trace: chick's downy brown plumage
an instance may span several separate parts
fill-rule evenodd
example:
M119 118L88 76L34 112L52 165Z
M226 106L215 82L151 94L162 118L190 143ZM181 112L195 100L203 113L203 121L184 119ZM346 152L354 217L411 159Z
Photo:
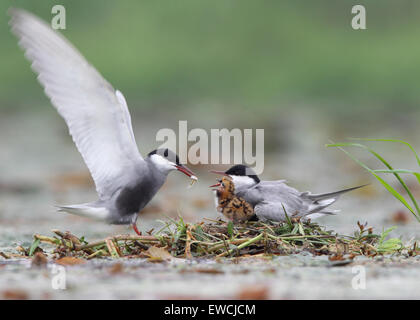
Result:
M247 202L243 198L239 197L234 194L235 188L233 182L229 177L225 176L220 182L220 187L216 190L216 194L218 202L217 210L223 214L227 218L235 223L246 221L255 218L253 207Z

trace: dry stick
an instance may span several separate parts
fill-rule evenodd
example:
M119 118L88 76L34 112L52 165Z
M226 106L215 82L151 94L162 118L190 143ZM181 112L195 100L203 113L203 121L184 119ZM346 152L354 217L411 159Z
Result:
M191 251L191 237L192 239L191 231L191 227L189 224L186 230L186 233L187 237L185 245L185 253L184 251L185 257L186 259L190 259L192 258Z
M260 233L259 235L245 242L237 247L236 249L239 250L246 247L247 246L254 243L259 241L263 236L264 233ZM224 252L223 253L218 255L217 257L223 257L227 255L232 253L234 250L235 249L231 249L231 250Z
M214 245L214 243L205 242L197 240L196 240L193 235L190 242L190 245L196 244L199 247L207 254L208 254L207 250L204 249L203 245L208 246ZM187 237L186 239L180 238L180 240L185 241L187 241Z
M199 243L197 243L198 247L207 255L209 255L209 252Z
M71 241L72 245L76 246L77 245L81 245L81 241L78 237L67 231L68 232L63 232L59 230L55 229L53 229L52 232L56 234L64 240L65 239L69 241Z
M96 251L90 255L88 256L87 257L88 260L98 256L103 256L108 255L108 252L102 249L101 249L97 251Z
M42 242L49 243L54 245L59 246L63 243L68 247L78 251L89 249L98 246L102 245L106 245L112 257L120 257L118 250L114 242L123 241L134 241L147 242L152 243L161 241L160 239L153 236L145 236L123 235L118 235L113 237L98 241L92 242L86 245L76 245L74 246L72 241L63 238L61 239L35 234L33 238L38 239ZM53 230L53 232L62 237L66 237L66 234L58 230ZM95 253L92 255L95 256Z
M211 244L215 246L213 246L208 249L208 252L211 252L216 251L225 247L225 243L222 241L219 243L217 243ZM253 238L245 238L243 239L239 239L227 241L228 244L235 244L233 245L241 244L248 241L252 239Z
M128 241L126 240L133 241L138 241L146 243L155 242L159 242L160 240L159 238L152 236L144 236L124 235L116 235L118 236L113 236L112 239L116 241ZM84 250L90 248L91 248L105 244L105 240L98 240L85 245L77 246L75 248L76 251Z
M230 256L229 249L229 246L227 244L225 239L223 237L223 243L226 250L226 252L228 252Z
M34 238L40 240L42 242L48 243L56 245L60 245L61 244L61 240L56 238L45 236L37 234L36 235L35 233Z
M112 258L119 258L120 256L118 252L118 250L112 238L106 238L105 241L107 247L109 252L110 253Z
M70 249L74 249L75 246L73 242L70 240L64 238L60 239L55 238L41 235L35 233L34 238L39 240L40 242L49 243L58 246L63 245Z
M30 259L33 257L17 254L11 253L5 254L4 252L0 252L0 255L4 257L6 259L15 258L19 258Z
M366 246L370 248L370 249L375 251L376 253L378 251L376 247L375 247L370 244L366 243Z
M316 238L321 239L326 238L324 239L331 238L335 238L335 236L319 235L310 235L292 236L285 236L287 237L281 236L275 236L268 234L269 237L273 239L288 240L300 239L309 238Z
M6 259L10 259L10 255L9 257L6 253L3 252L0 252L0 256L1 256Z
M211 219L209 218L203 218L203 220L205 220L217 223L217 224L221 224L226 223L224 221Z

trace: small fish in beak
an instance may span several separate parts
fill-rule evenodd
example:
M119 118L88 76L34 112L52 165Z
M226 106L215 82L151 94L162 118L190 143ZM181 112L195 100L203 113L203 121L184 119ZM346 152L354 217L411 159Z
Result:
M191 188L192 187L194 183L198 181L198 179L194 173L188 168L185 166L181 164L175 166L177 170L183 173L189 177L190 177L191 181L189 188Z

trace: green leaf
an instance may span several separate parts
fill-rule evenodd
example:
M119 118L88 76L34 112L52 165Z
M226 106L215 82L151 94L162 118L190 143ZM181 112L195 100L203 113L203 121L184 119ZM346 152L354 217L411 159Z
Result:
M232 237L233 235L233 227L234 229L233 222L231 221L229 221L228 225L227 230L229 237Z
M289 217L285 208L283 204L282 202L282 204L283 209L286 219L286 221L291 231L293 227L293 225L290 218Z
M393 231L396 227L394 226L382 232L382 233L378 242L377 250L382 253L386 253L398 251L404 247L402 241L398 238L391 238L385 241L391 231Z
M414 210L408 203L401 194L400 194L392 187L385 181L380 177L374 173L372 173L379 182L396 198L401 202L416 216L416 214Z
M384 253L395 252L404 248L403 244L401 240L397 238L392 238L386 241L377 248L378 252Z
M419 183L420 185L420 173L411 170L401 169L388 170L384 169L378 169L376 170L372 170L376 173L402 173L411 174L415 176Z
M416 209L417 213L414 210L407 202L404 197L400 194L394 189L386 182L375 173L375 170L370 169L369 167L346 151L342 147L346 146L351 147L358 147L367 150L377 158L390 170L394 170L390 164L381 156L376 152L370 148L364 145L356 143L335 143L331 144L327 144L326 147L337 147L351 158L362 167L368 171L379 181L385 186L385 188L409 209L420 223L420 209L418 204L410 190L406 184L397 172L392 172L408 194Z
M85 236L83 236L80 238L80 242L86 245L87 244L89 243L85 240Z
M305 234L303 227L301 223L298 223L299 232L303 237Z
M187 227L186 226L184 222L182 217L180 215L179 217L179 221L176 223L177 225L178 230L183 230Z
M380 245L381 244L383 243L383 242L389 234L391 232L397 228L398 227L394 226L392 227L391 227L386 230L385 230L382 232L380 237L378 241Z
M173 247L177 245L176 244L183 235L185 235L186 231L186 226L182 218L181 216L178 222L176 222L177 226L177 231L174 237L174 240Z
M366 138L348 138L352 140L366 141L370 141L389 142L394 142L403 144L409 147L414 154L418 163L419 167L420 165L420 158L413 147L407 142L402 140L394 139L384 139Z
M35 251L38 247L40 243L40 240L37 238L36 240L35 238L30 248L29 252L29 256L32 256L33 255Z

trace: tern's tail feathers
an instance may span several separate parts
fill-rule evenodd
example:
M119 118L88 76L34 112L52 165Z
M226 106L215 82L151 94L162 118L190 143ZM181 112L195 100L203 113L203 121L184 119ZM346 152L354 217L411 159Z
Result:
M324 210L315 213L311 213L305 216L305 219L316 219L323 216L328 215L336 215L341 210Z
M358 186L334 192L321 194L311 194L308 192L303 193L302 195L306 196L309 199L313 201L319 201L327 199L335 199L342 194L347 192L351 191L367 186L367 184L359 186Z
M57 206L59 212L65 212L73 214L98 220L106 220L109 216L109 211L104 207L100 207L87 203L88 204L73 205L61 206Z
M309 214L324 212L322 213L327 214L330 212L323 210L327 207L333 204L338 199L341 194L366 186L367 185L358 186L338 191L329 193L321 194L312 194L308 192L302 193L300 197L305 198L311 202L308 209Z

